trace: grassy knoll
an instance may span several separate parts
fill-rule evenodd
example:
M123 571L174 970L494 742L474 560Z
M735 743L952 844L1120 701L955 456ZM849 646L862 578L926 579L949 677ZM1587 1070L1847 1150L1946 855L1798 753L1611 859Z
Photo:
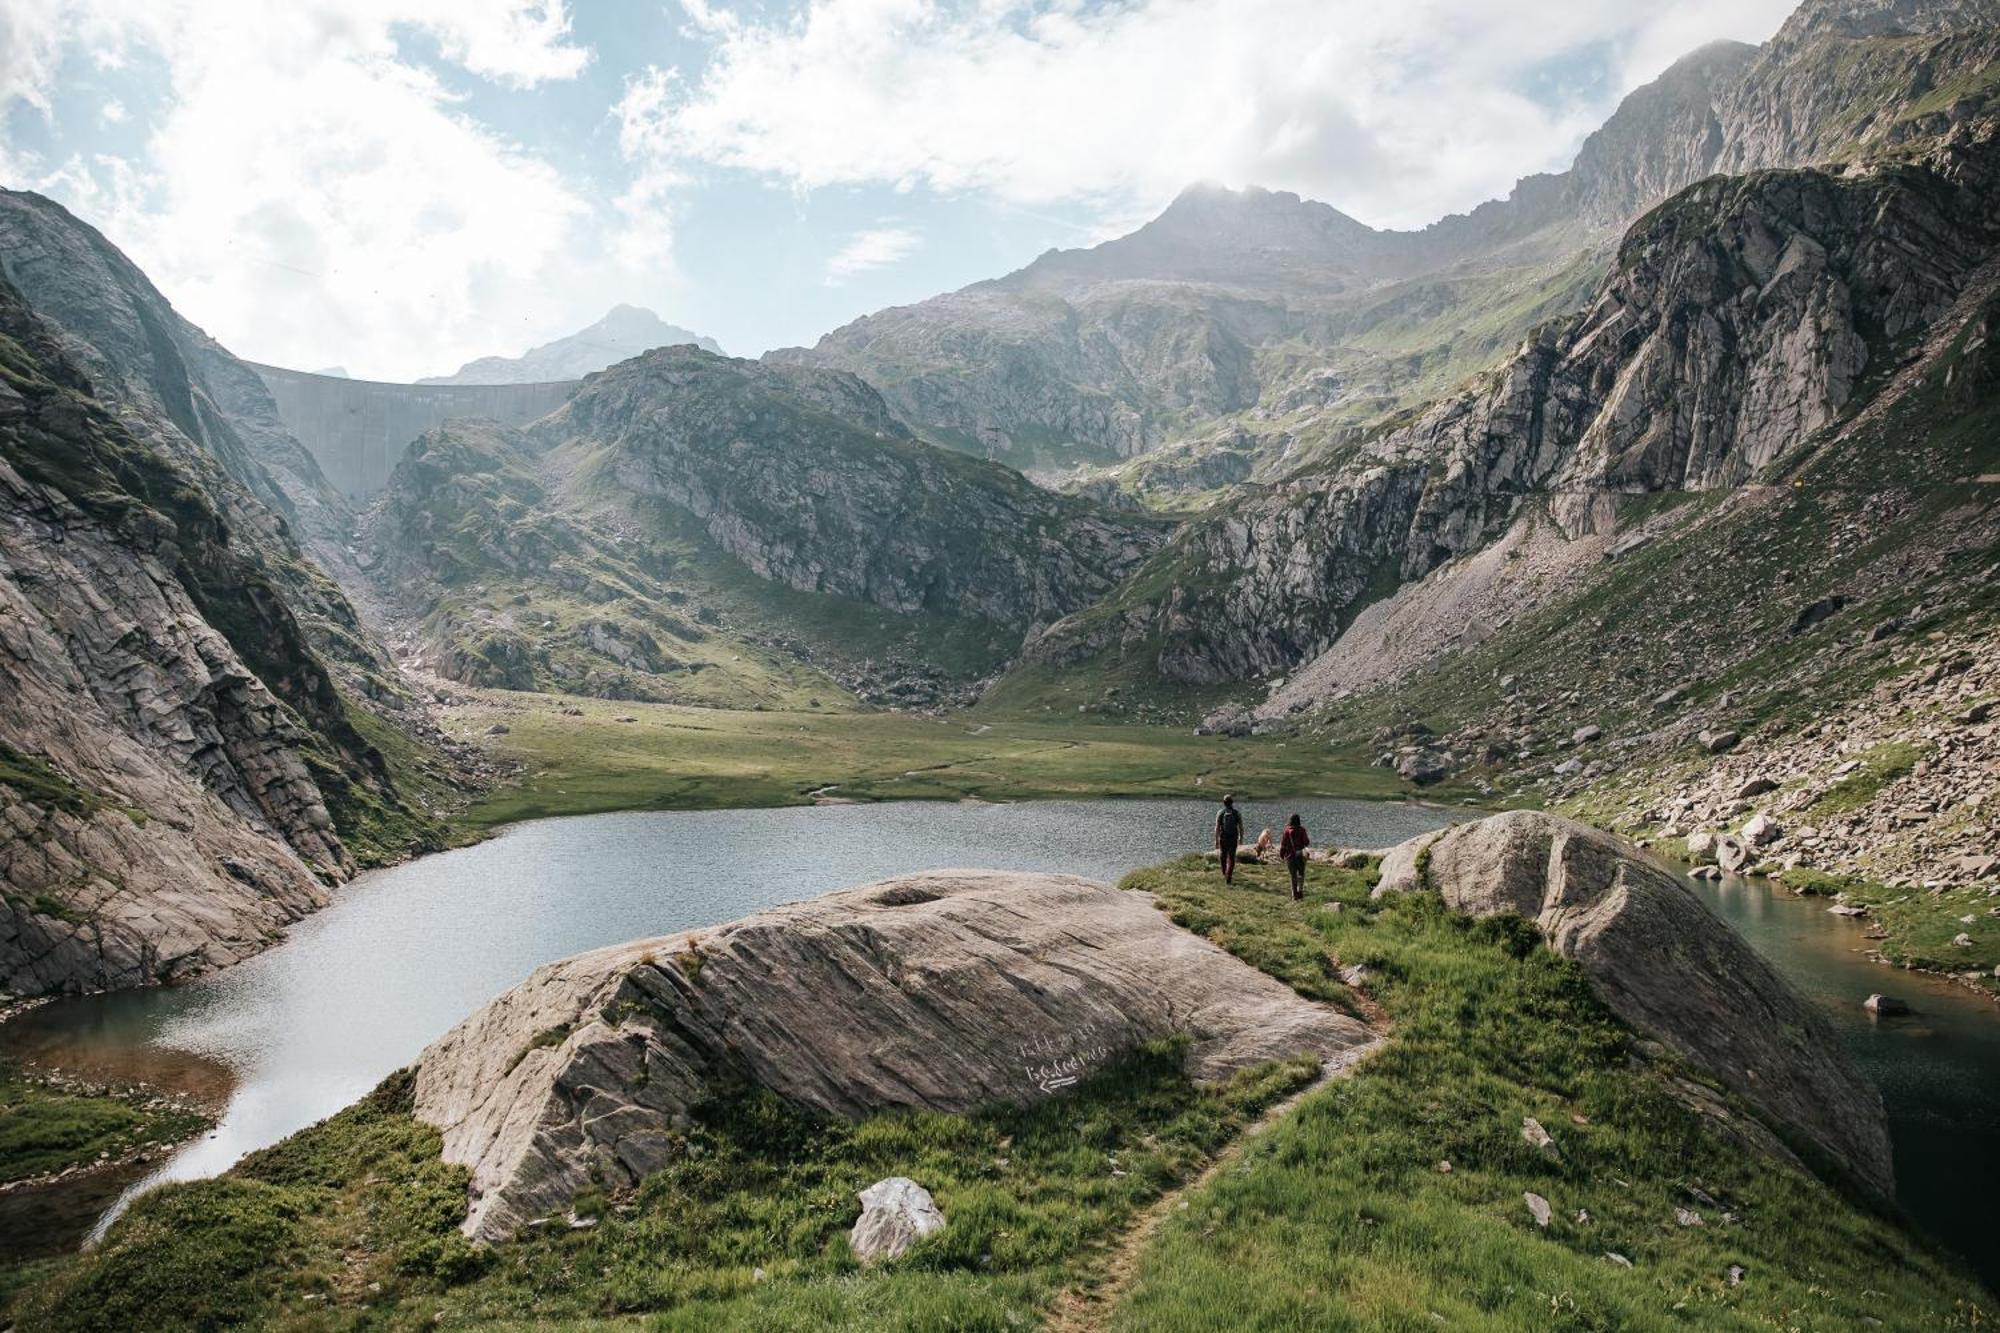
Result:
M181 1142L206 1126L208 1118L199 1112L144 1094L122 1094L73 1089L28 1075L11 1062L0 1061L0 1185L25 1180L97 1161L121 1159L143 1147Z
M852 800L1215 795L1228 791L1389 799L1411 790L1388 770L1369 767L1361 757L1296 740L1197 738L1184 729L975 716L939 719L892 713L796 713L717 710L486 690L454 712L450 727L525 765L521 781L489 794L463 816L470 828L483 829L521 819L617 810L800 804L819 791ZM506 734L487 736L494 725L507 726Z
M1138 1281L1113 1326L1135 1329L1415 1329L1441 1326L1510 1329L1790 1328L1972 1328L1991 1324L1993 1304L1977 1285L1890 1220L1801 1173L1736 1148L1668 1095L1661 1067L1634 1059L1635 1042L1593 998L1577 970L1540 947L1522 922L1469 923L1422 896L1369 906L1356 879L1321 878L1312 900L1343 899L1344 911L1292 913L1276 872L1252 867L1229 892L1195 860L1132 876L1127 885L1157 893L1180 920L1280 976L1325 974L1329 955L1370 970L1369 989L1395 1024L1389 1046L1349 1078L1328 1086L1252 1146L1243 1161L1170 1218L1142 1258ZM1523 1141L1522 1117L1533 1116L1553 1134L1561 1156L1550 1158ZM1538 1229L1522 1197L1529 1191L1548 1199L1554 1218ZM1701 1226L1681 1225L1676 1209L1701 1214Z

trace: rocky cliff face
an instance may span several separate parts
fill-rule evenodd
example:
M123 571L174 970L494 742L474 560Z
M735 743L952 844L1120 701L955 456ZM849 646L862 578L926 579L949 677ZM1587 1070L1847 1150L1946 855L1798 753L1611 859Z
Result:
M1515 811L1416 839L1388 853L1376 894L1433 890L1452 908L1481 918L1511 913L1535 924L1551 949L1578 962L1594 990L1620 1018L1756 1106L1796 1140L1811 1142L1887 1198L1895 1189L1886 1119L1879 1093L1848 1059L1832 1029L1732 929L1712 914L1681 880L1605 833L1540 812Z
M490 1241L564 1208L585 1185L631 1185L668 1161L687 1110L725 1081L744 1080L819 1114L852 1117L899 1107L954 1112L1050 1097L1142 1044L1179 1034L1188 1038L1188 1073L1203 1081L1267 1061L1310 1054L1332 1070L1359 1058L1378 1038L1360 1022L1316 1004L1172 923L1143 897L1072 876L938 870L774 909L713 930L613 947L548 965L428 1047L418 1066L414 1113L443 1131L445 1159L472 1170L466 1233Z
M590 379L565 408L539 423L535 433L546 445L601 450L602 476L628 495L660 499L694 516L714 543L761 577L801 591L844 596L902 613L929 611L969 616L1019 634L1096 601L1163 540L1157 523L1035 488L1010 470L932 448L910 437L869 387L850 375L729 360L682 347L651 352Z
M11 921L0 951L0 986L11 990L84 989L143 984L230 961L263 946L363 858L387 857L436 840L436 831L355 714L362 707L423 743L440 740L342 591L307 548L343 562L352 518L280 421L256 374L187 322L104 237L38 195L0 191L0 284L4 284L10 407L0 433L11 536L0 556L0 801L7 807L0 866Z
M284 664L295 692L322 689L325 678L278 592L230 543L226 525L183 471L148 448L88 394L88 385L12 288L0 283L0 885L0 989L17 994L149 984L233 960L266 945L282 926L325 901L325 886L351 869L308 755L338 776L324 743L270 690L231 637L258 644L257 660Z
M621 699L685 702L690 675L710 669L709 655L689 652L710 637L703 606L675 574L682 562L647 539L644 524L574 502L535 444L519 431L489 421L452 422L415 442L360 525L368 576L411 628L408 637L423 664L448 679L472 685L519 690L552 690Z
M1339 467L1253 492L1192 524L1155 560L1149 586L1172 590L1148 606L1128 594L1052 630L1034 649L1040 660L1059 663L1110 650L1154 654L1161 673L1195 683L1251 678L1287 669L1331 646L1364 599L1494 543L1531 504L1543 507L1568 536L1609 523L1607 505L1616 494L1739 487L1840 416L1866 374L1945 313L1999 241L2000 147L1978 134L1971 141L1848 175L1798 170L1710 180L1687 190L1633 226L1597 296L1581 315L1539 328L1510 363L1412 423L1369 440Z
M114 405L134 433L200 471L218 470L256 503L231 506L230 519L241 528L265 530L270 543L290 544L284 529L293 526L307 539L336 549L344 544L349 516L337 491L327 484L310 454L287 431L256 374L176 312L147 278L103 236L52 201L32 193L0 190L0 269L63 342L64 351L89 379L101 401Z

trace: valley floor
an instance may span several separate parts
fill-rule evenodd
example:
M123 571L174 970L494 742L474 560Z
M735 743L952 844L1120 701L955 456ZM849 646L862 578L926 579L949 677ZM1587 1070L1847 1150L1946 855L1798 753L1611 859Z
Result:
M204 1327L231 1318L270 1328L579 1327L644 1320L654 1328L1008 1329L1059 1316L1067 1325L1139 1329L1476 1327L1480 1329L1983 1327L1993 1304L1963 1270L1868 1203L1739 1145L1719 1098L1697 1115L1672 1093L1688 1072L1651 1056L1594 1000L1580 973L1512 922L1470 923L1423 895L1369 901L1376 870L1316 867L1307 903L1292 905L1274 869L1251 867L1227 890L1198 857L1132 875L1125 886L1304 994L1389 1024L1390 1041L1349 1075L1311 1090L1217 1174L1203 1170L1313 1073L1301 1065L1268 1066L1215 1089L1188 1086L1170 1047L1140 1054L1065 1098L969 1116L885 1114L852 1126L813 1121L750 1093L712 1105L689 1126L682 1156L630 1196L585 1198L576 1217L487 1250L460 1239L464 1174L439 1162L437 1134L410 1117L407 1077L215 1180L166 1187L141 1202L95 1253L56 1268L12 1311L25 1328ZM844 1243L859 1187L893 1172L930 1187L950 1224L897 1263L862 1269ZM1524 1116L1551 1131L1555 1152L1525 1141ZM1538 1226L1530 1195L1550 1208Z
M1387 800L1413 794L1409 785L1354 753L1299 739L1196 737L1187 729L972 713L934 717L906 713L737 711L609 701L581 697L458 689L446 717L446 730L518 765L518 775L476 801L459 819L470 834L524 819L625 810L701 809L802 804L826 800L1067 798L1222 795L1226 792Z

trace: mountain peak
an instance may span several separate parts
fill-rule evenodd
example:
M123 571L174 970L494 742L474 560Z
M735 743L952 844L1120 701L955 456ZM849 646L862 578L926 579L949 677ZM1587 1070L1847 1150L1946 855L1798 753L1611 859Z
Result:
M574 379L657 347L690 344L720 355L723 350L714 340L665 321L650 309L620 302L589 327L533 348L519 357L486 356L467 363L452 375L426 378L417 382L437 384L489 384L530 383Z

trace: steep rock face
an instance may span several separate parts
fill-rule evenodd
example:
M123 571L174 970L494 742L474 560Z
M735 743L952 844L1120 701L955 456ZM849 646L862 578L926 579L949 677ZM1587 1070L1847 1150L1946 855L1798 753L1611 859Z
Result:
M381 701L387 712L411 713L395 684L394 670L329 570L346 574L353 515L305 448L290 434L257 373L179 315L147 278L108 239L51 201L31 193L0 190L0 266L103 407L114 413L135 440L182 471L230 533L230 543L278 592L321 656L351 694ZM298 690L276 660L256 661L255 644L237 644L274 690L312 726L331 735L346 725L330 687ZM358 753L366 747L350 736L340 747Z
M1385 858L1377 894L1428 889L1440 893L1449 907L1482 918L1511 912L1536 924L1552 950L1577 961L1596 992L1619 1017L1735 1091L1793 1134L1813 1142L1887 1197L1894 1189L1890 1147L1880 1095L1850 1062L1831 1029L1734 931L1713 915L1682 881L1607 834L1540 812L1514 811L1403 843Z
M64 337L64 351L89 379L100 400L117 407L134 433L163 449L179 451L192 467L197 454L213 461L258 504L236 506L229 516L238 526L266 528L271 542L288 541L272 514L292 522L330 549L345 541L348 513L339 495L325 480L309 452L290 435L256 373L179 315L138 268L95 230L41 195L0 189L0 268L38 314Z
M1613 494L1737 487L1837 417L1869 366L1943 314L1999 238L2000 148L1986 140L1864 173L1770 172L1697 184L1634 225L1589 309L1538 329L1512 361L1410 424L1369 441L1345 464L1255 492L1185 528L1148 568L1173 590L1150 607L1124 591L1103 607L1055 627L1034 646L1036 658L1058 662L1105 650L1100 626L1118 616L1135 651L1157 651L1157 669L1172 678L1205 682L1249 677L1288 667L1327 648L1351 619L1371 567L1410 580L1499 539L1533 496L1573 535L1597 527Z
M1162 534L1156 522L1040 490L1009 470L933 448L910 438L871 389L850 375L729 360L687 347L654 351L589 379L569 404L536 426L544 445L604 450L606 475L628 494L664 500L696 516L713 542L760 576L801 591L843 595L901 612L934 611L971 616L1021 632L1092 603L1160 544Z
M416 383L474 385L535 383L576 379L658 346L693 345L719 355L723 350L714 340L666 322L650 310L623 304L613 307L602 319L575 333L535 347L518 357L486 356L467 363L451 375L422 378Z
M283 925L325 902L323 883L351 869L320 784L344 777L297 715L267 688L267 676L282 672L293 695L326 698L327 678L278 592L230 542L227 526L184 471L137 439L93 398L50 331L0 281L0 886L0 989L19 994L148 984L234 960L266 945ZM238 643L255 643L263 671L252 669Z
M684 1112L725 1079L745 1079L814 1112L851 1118L894 1107L957 1112L1051 1096L1138 1045L1179 1033L1189 1038L1188 1073L1205 1081L1272 1059L1313 1054L1331 1068L1356 1060L1376 1039L1360 1022L1315 1004L1170 922L1143 898L1072 876L938 870L770 910L707 932L616 946L549 965L432 1044L418 1064L415 1114L443 1131L445 1159L472 1169L467 1234L494 1240L565 1206L588 1182L633 1183L666 1162Z

